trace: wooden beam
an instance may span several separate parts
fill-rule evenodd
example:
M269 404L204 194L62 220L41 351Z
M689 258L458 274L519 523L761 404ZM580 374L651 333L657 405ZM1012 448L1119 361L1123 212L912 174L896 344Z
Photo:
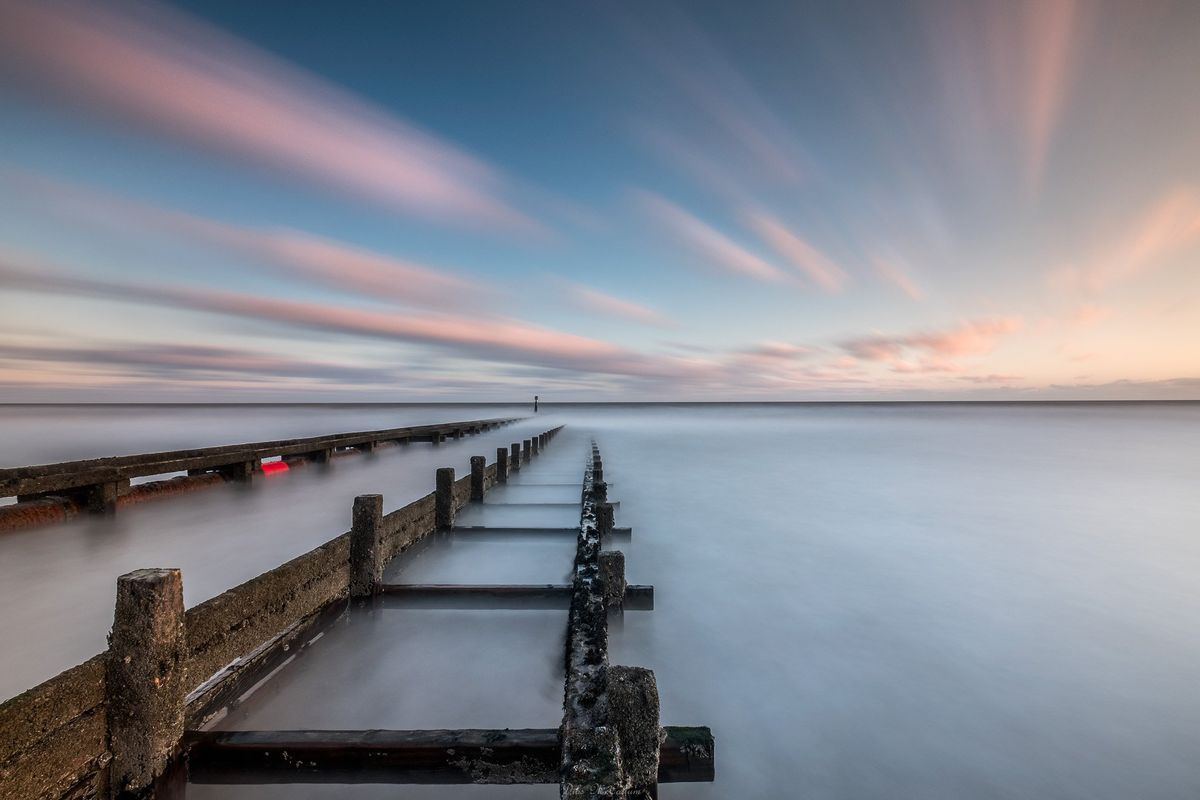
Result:
M565 608L569 606L573 586L566 584L481 584L471 585L449 584L383 584L379 590L380 596L389 605L468 608ZM627 585L624 606L627 610L653 610L654 588L650 585Z
M251 731L189 732L184 739L191 782L201 784L391 783L396 784L533 784L558 783L560 746L557 729L503 729L499 730L415 730ZM709 729L665 727L666 737L660 747L659 782L713 781L713 741Z
M485 421L472 421L336 434L331 435L102 458L33 466L0 469L0 497L34 495L68 491L135 478L174 472L218 470L277 456L295 456L361 446L376 441L396 439L424 440Z
M520 527L474 526L455 526L451 531L456 534L503 534L536 533L572 535L578 535L578 527L536 527L532 526ZM620 536L632 536L632 527L615 527L611 533Z

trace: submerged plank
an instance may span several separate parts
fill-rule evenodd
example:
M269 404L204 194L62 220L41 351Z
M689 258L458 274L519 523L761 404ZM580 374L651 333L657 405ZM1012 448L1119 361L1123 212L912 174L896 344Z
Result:
M346 730L189 732L185 739L190 781L199 784L297 784L301 783L492 784L557 783L560 747L557 729L466 730ZM707 728L667 727L660 749L659 783L713 781L714 750L711 733Z

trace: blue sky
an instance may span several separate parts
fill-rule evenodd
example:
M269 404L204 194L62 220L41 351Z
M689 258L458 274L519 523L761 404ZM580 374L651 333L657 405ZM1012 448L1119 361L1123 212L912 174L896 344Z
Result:
M50 4L0 1L0 400L503 400L535 393L558 399L1194 398L1200 395L1200 98L1200 5L1162 2L816 3L351 3Z

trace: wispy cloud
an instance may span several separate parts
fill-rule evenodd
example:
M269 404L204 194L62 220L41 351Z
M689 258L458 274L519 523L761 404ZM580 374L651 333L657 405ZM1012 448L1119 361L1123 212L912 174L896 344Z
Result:
M873 255L870 260L878 275L886 282L895 286L911 299L917 301L923 300L925 296L924 290L916 283L907 270L902 267L895 259L879 255Z
M0 63L19 79L51 85L72 102L115 120L285 172L393 208L452 223L531 229L536 225L504 200L505 179L495 168L448 143L399 120L356 97L197 20L159 6L1 0Z
M264 297L240 293L184 287L138 285L72 276L35 261L11 255L0 258L0 284L12 289L88 297L221 314L322 332L431 345L460 357L490 359L536 365L575 372L594 371L618 375L686 379L697 374L697 367L686 360L651 357L602 341L504 318L480 318L446 314L400 313Z
M55 212L96 223L139 239L149 234L167 235L214 246L267 267L284 277L310 281L336 290L406 304L449 310L461 309L502 293L482 279L467 279L435 267L419 264L353 244L289 228L252 228L149 204L116 195L25 173L0 170L0 176L27 199L39 199Z
M1159 196L1120 234L1100 247L1086 265L1067 265L1054 270L1048 276L1050 284L1059 289L1098 293L1114 285L1128 281L1161 266L1169 258L1200 243L1200 193L1191 187L1177 187Z
M960 368L954 359L985 354L991 351L1000 338L1016 332L1022 326L1018 318L995 318L964 322L944 330L928 330L899 335L873 335L844 340L840 344L843 350L859 360L886 363L896 372L926 372L953 371Z
M1019 147L1026 189L1037 191L1041 183L1048 155L1083 52L1088 20L1086 5L1078 0L1017 0L999 3L934 3L925 21L929 29L938 78L945 95L949 136L959 156L971 158L973 168L990 169L995 165L1006 133L1011 131Z
M174 380L193 378L210 379L214 376L229 375L259 379L294 378L339 384L374 384L395 382L397 375L392 369L294 359L247 349L185 344L137 344L113 343L81 346L27 345L0 344L0 360L51 362L89 371L109 367L117 367L122 375Z
M682 208L660 196L647 192L637 192L636 196L642 208L655 220L664 226L686 247L698 256L730 273L768 282L782 281L786 277L780 269Z
M745 223L780 256L826 292L840 292L848 278L847 274L827 256L771 215L763 211L753 211L745 214Z
M579 284L563 280L558 280L569 300L579 307L598 314L651 326L665 328L673 327L674 323L667 316L652 308Z
M635 45L637 52L671 88L673 95L687 100L697 117L719 138L730 143L741 160L761 177L786 184L794 184L804 178L807 155L797 138L750 82L685 11L670 5L659 5L651 15L621 15L620 23Z

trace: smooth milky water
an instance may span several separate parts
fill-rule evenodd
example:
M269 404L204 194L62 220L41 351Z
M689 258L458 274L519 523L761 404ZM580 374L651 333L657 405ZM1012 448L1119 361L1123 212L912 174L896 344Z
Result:
M214 490L130 509L111 521L85 520L58 528L0 537L0 581L3 694L10 695L103 648L103 633L77 656L69 642L109 623L114 576L128 568L182 563L189 606L344 531L353 494L383 490L389 510L430 490L434 466L455 464L560 421L569 425L537 470L575 481L589 435L601 445L619 524L634 527L633 537L614 541L627 555L629 579L656 585L655 611L626 613L611 622L611 661L654 668L666 724L708 724L717 740L717 782L660 787L662 798L848 797L853 798L1191 798L1200 795L1200 696L1194 690L1200 656L1200 404L554 406L533 423L444 446L397 449L376 459L344 459L326 473L301 471L246 492ZM393 610L340 626L246 705L238 727L278 727L299 709L336 727L477 725L553 727L558 721L563 613L548 611ZM571 548L525 536L504 547L476 536L434 543L393 568L406 580L429 582L543 582L566 570ZM193 787L191 798L552 797L554 787ZM333 429L319 413L247 408L207 411L213 420L228 412L230 434L206 443L258 438L255 420L311 420L311 433L389 426L342 407ZM110 451L151 449L156 436L174 442L190 410L143 415L138 448L111 441ZM558 510L484 508L470 514L535 514L512 524L560 525ZM102 449L107 410L76 410L93 449ZM502 415L508 410L427 407L428 421ZM19 462L53 460L27 435ZM71 449L48 427L36 431L58 454ZM13 420L6 410L0 429L11 440Z

